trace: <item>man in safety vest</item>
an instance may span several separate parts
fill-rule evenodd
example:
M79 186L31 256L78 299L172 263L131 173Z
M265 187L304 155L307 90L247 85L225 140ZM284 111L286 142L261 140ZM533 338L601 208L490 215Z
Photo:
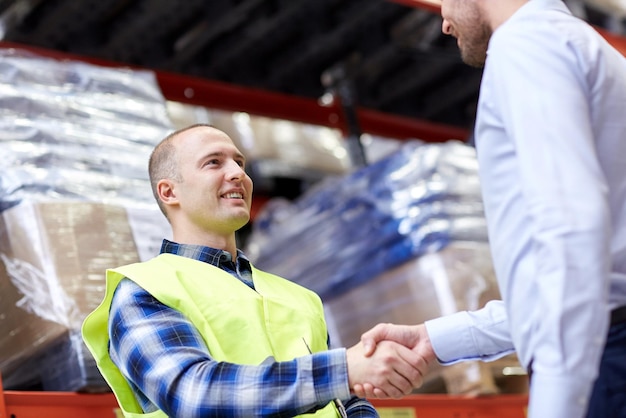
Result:
M150 158L149 171L153 191L159 206L172 226L172 241L164 240L159 255L149 261L110 269L106 273L106 294L102 303L83 323L83 337L126 417L291 416L308 413L329 417L346 416L373 417L379 416L369 402L353 395L353 385L367 383L379 388L389 397L401 397L420 385L427 367L422 358L407 348L392 342L380 343L372 357L365 357L361 342L351 348L329 349L327 328L320 298L313 292L292 282L255 268L236 246L236 232L249 221L252 196L252 181L245 171L245 159L225 132L199 123L172 133L156 146Z

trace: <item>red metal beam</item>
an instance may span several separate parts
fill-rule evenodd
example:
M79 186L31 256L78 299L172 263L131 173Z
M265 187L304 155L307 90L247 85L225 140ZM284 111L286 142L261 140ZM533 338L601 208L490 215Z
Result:
M1 395L5 398L6 406L6 412L0 418L57 418L78 417L101 418L113 418L121 415L116 399L112 393L100 394L86 394L70 392L20 391L4 391Z
M386 136L390 138L403 139L409 139L414 138L432 142L441 142L452 139L456 139L464 141L468 138L469 131L465 129L424 121L391 115L371 110L361 108L358 111L359 122L363 131L375 135Z
M412 7L424 8L431 11L435 12L439 14L440 12L440 8L441 0L388 0L390 1Z
M342 112L335 103L329 106L321 106L314 100L242 87L191 77L157 71L157 78L164 95L172 100L200 105L211 108L246 112L270 117L320 125L344 130L345 125ZM362 130L371 134L400 139L416 138L435 142L444 141L452 138L465 139L468 133L463 129L411 118L397 116L359 107L357 113Z
M255 89L174 73L149 69L154 72L164 97L170 100L193 104L215 109L246 112L257 115L336 128L346 134L346 125L342 112L335 103L329 106L322 106L316 100ZM370 134L400 139L418 138L428 142L439 142L454 138L464 140L468 134L467 130L414 118L397 116L359 107L357 113L362 130ZM42 56L63 60L68 59L81 61L107 67L131 67L137 69L146 69L136 66L132 66L95 58L77 55L14 43L0 42L0 48L13 48L27 50Z
M384 416L431 418L458 418L462 417L483 418L501 417L514 418L525 418L527 414L528 394L505 394L477 397L442 394L425 394L423 395L412 395L399 399L371 399L372 404ZM0 396L6 397L6 410L0 410L0 418L39 418L43 417L50 418L84 417L95 418L112 418L121 415L116 399L111 393L101 394L84 394L69 392L33 392L7 391L3 393L0 388Z
M460 395L436 394L411 395L398 399L370 399L373 405L381 415L388 416L430 418L491 418L495 417L518 418L525 418L527 414L528 396L524 394L500 394L491 396L471 397Z
M339 128L339 118L336 107L322 107L313 100L250 88L194 77L160 71L154 71L163 95L170 100L216 109L234 111L240 111L268 117L289 120Z
M6 406L5 396L2 384L2 378L0 373L0 418L4 418L8 417L7 413Z

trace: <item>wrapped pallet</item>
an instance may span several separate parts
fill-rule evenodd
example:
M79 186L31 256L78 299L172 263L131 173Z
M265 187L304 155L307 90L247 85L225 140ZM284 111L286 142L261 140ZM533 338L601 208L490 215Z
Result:
M102 300L104 288L104 270L109 267L141 260L156 254L162 237L167 236L169 229L151 194L147 170L148 156L154 145L172 129L163 98L152 72L104 68L79 62L53 60L15 49L0 50L0 195L0 370L6 388L42 387L46 390L103 390L107 388L79 336L82 319Z
M85 316L99 305L104 293L104 271L111 266L140 261L138 248L152 245L160 237L145 235L145 231L133 230L133 225L159 222L159 211L143 211L143 219L136 219L137 211L129 213L123 206L91 202L59 201L34 202L26 200L2 212L0 220L0 285L2 289L2 314L0 318L0 367L5 387L19 386L34 380L41 380L44 384L56 378L57 384L45 385L47 389L62 390L96 390L106 387L90 356L84 348L78 332ZM78 378L67 379L78 372Z
M334 345L350 346L358 342L361 334L380 322L412 324L461 310L479 308L489 300L499 298L489 250L474 148L456 141L434 145L411 140L395 152L371 165L345 176L329 179L313 188L294 202L272 200L257 217L246 251L257 267L288 278L317 292L323 299ZM435 369L429 377L443 378L449 393L493 393L499 391L491 365L473 362ZM516 360L509 358L505 364L517 366Z

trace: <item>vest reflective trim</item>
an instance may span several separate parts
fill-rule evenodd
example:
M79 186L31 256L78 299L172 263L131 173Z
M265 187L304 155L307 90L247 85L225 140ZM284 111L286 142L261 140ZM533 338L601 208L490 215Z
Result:
M105 298L100 306L88 316L83 325L83 334L85 341L106 381L111 386L125 417L157 417L166 416L160 411L144 415L128 384L108 355L108 313L115 288L124 277L130 278L164 304L177 310L187 316L200 332L211 352L212 357L219 361L256 365L271 356L278 361L284 361L309 354L307 345L315 352L327 350L327 332L321 300L316 294L294 283L271 274L252 268L256 292L227 272L203 262L170 254L162 254L148 262L132 264L107 271L107 285ZM312 416L339 416L332 402ZM210 294L206 289L220 289Z

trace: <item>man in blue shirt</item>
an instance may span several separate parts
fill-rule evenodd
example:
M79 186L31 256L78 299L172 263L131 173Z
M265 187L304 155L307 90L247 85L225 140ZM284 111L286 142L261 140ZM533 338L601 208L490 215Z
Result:
M465 63L484 68L477 113L475 135L481 184L493 261L503 301L491 301L484 309L440 318L415 327L380 326L362 338L369 344L387 337L404 342L430 359L448 363L469 359L492 360L515 350L531 376L528 418L595 418L626 417L626 59L585 22L573 16L561 0L442 0L443 32L455 37ZM370 387L356 392L376 396Z
M255 269L236 245L235 232L249 221L252 198L252 181L245 171L245 158L226 134L208 125L195 125L170 134L152 152L149 167L151 183L158 204L172 226L173 241L164 240L158 257L147 262L109 270L107 274L107 294L101 307L86 319L83 334L105 377L112 387L125 414L132 417L155 413L169 417L291 416L321 410L324 416L378 417L370 402L352 395L351 389L355 384L368 382L381 388L388 397L404 396L421 383L427 365L418 355L402 345L390 342L378 349L372 358L365 357L360 343L350 348L329 349L321 300L312 292L286 280ZM227 360L232 358L253 359L263 356L262 361L241 363ZM230 300L252 302L235 305Z

